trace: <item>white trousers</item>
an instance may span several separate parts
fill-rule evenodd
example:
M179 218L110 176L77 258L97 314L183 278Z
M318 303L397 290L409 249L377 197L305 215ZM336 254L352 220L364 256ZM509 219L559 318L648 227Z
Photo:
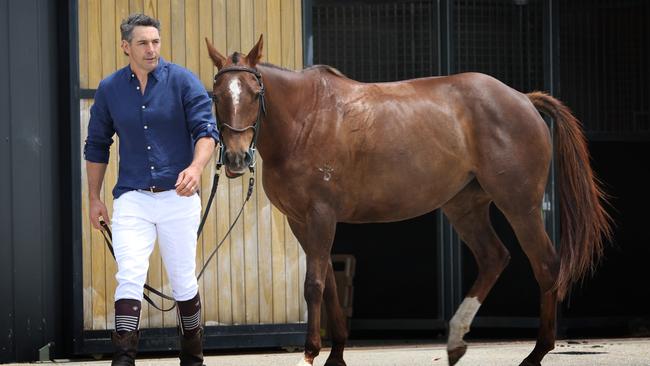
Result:
M143 290L149 266L149 258L153 250L157 237L162 258L172 290L173 297L178 301L185 301L193 298L198 290L196 274L196 263L197 231L200 220L201 202L197 193L189 197L180 196L173 190L157 193L139 190L126 192L114 201L112 223L113 243L118 269L116 276L118 284L115 294L115 300L124 299L143 300Z

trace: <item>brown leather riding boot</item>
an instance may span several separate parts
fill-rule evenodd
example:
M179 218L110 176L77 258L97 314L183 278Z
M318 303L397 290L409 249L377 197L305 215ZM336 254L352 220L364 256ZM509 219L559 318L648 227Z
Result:
M134 366L136 357L139 339L139 331L133 331L127 332L121 335L116 332L112 332L112 341L115 349L112 360L111 366Z
M202 328L197 332L188 338L181 334L180 337L181 349L179 357L180 359L180 366L205 366L203 363L203 330Z

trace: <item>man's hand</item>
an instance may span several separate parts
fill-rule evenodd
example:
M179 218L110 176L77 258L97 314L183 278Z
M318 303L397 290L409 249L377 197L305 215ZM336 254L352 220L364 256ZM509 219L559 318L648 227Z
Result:
M91 199L89 203L89 210L90 220L94 228L100 230L104 230L100 223L100 217L108 224L110 224L110 218L106 207L104 203L99 199Z
M201 174L202 169L199 168L191 164L189 167L182 171L180 173L177 180L175 185L176 189L175 189L178 195L188 197L195 193L199 189Z

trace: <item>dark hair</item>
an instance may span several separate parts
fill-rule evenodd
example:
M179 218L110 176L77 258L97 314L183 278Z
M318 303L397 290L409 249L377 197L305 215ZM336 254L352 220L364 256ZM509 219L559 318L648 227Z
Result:
M160 32L160 22L156 19L141 13L131 14L131 15L122 21L120 26L121 34L121 39L131 43L132 37L132 32L135 26L150 26L154 27Z

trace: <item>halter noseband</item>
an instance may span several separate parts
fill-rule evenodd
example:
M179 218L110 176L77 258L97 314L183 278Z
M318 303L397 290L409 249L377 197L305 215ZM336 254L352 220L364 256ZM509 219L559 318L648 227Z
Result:
M251 143L247 152L250 158L249 168L253 171L256 161L255 155L257 140L262 119L262 115L266 114L265 101L264 97L265 89L262 79L262 75L255 69L243 66L233 65L219 70L214 77L214 83L216 83L217 79L224 74L230 72L247 72L252 74L255 76L260 88L258 95L259 101L259 107L256 119L252 125L242 128L236 128L224 122L220 123L217 120L217 128L221 140L217 165L218 168L222 166L224 162L225 150L226 146L221 136L221 127L224 127L234 132L241 133L253 128L254 134ZM215 112L217 107L214 95L212 97L215 104ZM215 114L215 119L219 119L218 118Z

